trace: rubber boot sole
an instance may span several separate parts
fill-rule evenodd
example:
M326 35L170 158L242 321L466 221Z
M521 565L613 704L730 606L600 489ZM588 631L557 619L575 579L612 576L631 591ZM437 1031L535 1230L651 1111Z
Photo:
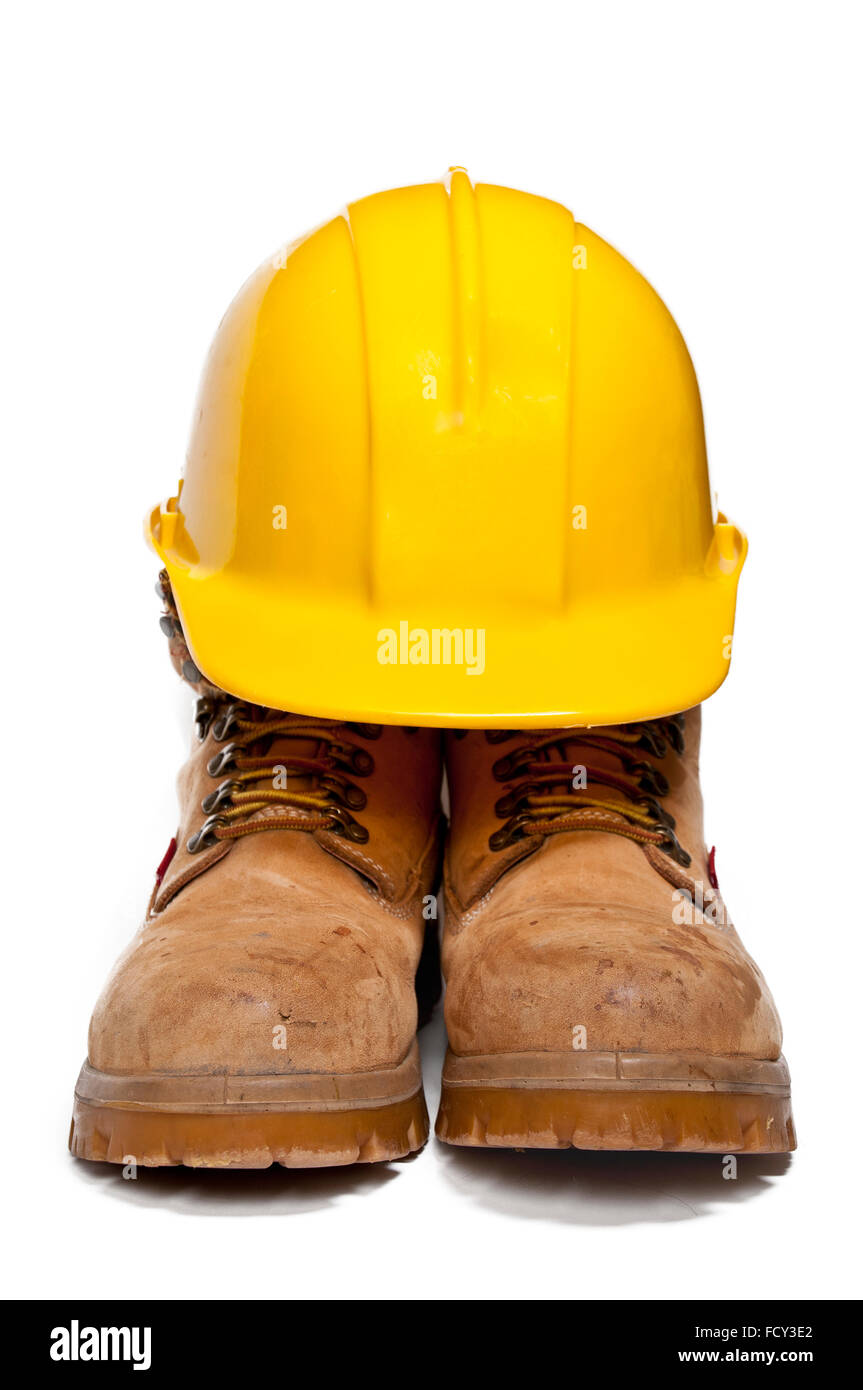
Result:
M436 1134L446 1144L477 1147L651 1151L766 1154L788 1152L796 1147L786 1060L767 1061L691 1053L661 1054L611 1052L533 1053L459 1057L449 1051L445 1062Z
M392 1161L423 1148L430 1130L422 1087L418 1046L415 1041L405 1060L395 1068L339 1075L297 1074L289 1076L193 1075L114 1075L96 1071L85 1062L77 1081L69 1147L74 1156L89 1160L122 1164L247 1169L265 1168L275 1163L291 1169Z

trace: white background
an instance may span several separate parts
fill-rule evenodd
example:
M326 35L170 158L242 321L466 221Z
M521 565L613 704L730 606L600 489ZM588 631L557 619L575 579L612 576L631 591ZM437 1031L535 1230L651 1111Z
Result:
M6 570L3 765L3 1196L8 1292L26 1296L567 1298L858 1295L860 1180L860 514L860 7L835 3L435 4L150 4L22 5L3 22L3 554ZM173 777L186 749L190 702L169 667L153 587L158 566L141 541L143 512L175 487L199 372L210 336L238 285L271 250L369 191L438 177L458 162L478 181L506 183L558 199L636 262L667 301L689 343L702 386L714 489L750 538L731 676L705 712L707 832L737 925L768 977L784 1018L801 1149L790 1159L741 1159L737 1182L723 1181L718 1158L459 1152L433 1143L409 1164L317 1173L148 1171L125 1183L112 1167L74 1162L64 1149L89 1012L112 961L136 928L175 819ZM443 1045L440 1021L423 1036L432 1109Z

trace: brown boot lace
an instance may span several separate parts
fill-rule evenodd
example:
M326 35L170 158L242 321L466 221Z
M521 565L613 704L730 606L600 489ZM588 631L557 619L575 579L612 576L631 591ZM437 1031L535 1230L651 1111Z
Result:
M692 860L676 839L674 818L660 803L670 790L666 776L650 762L637 756L639 749L664 759L670 745L678 755L684 750L684 715L679 715L611 728L558 730L548 737L508 752L496 761L492 770L497 781L509 784L505 794L496 802L495 811L507 823L489 837L489 848L498 852L521 838L582 830L592 830L619 835L664 853L686 868ZM585 787L573 786L575 768L568 750L574 746L600 751L615 758L621 766L620 775L586 762L578 765L585 772ZM489 743L503 742L517 736L507 731L485 731ZM595 785L616 790L624 799L604 798L593 793Z
M226 705L206 697L198 701L196 716L199 738L204 739L211 726L214 739L226 745L209 760L206 771L214 779L230 773L201 803L208 820L188 839L187 850L194 854L223 841L273 829L308 832L323 830L342 835L357 843L365 843L370 835L351 813L364 809L368 797L352 779L370 776L375 766L371 753L343 737L347 726L365 740L381 737L381 725L345 725L337 721L284 713L231 699ZM270 751L275 740L317 740L319 749L314 757L286 755L281 747L276 756ZM310 791L284 785L290 779L312 780ZM283 814L259 815L273 807L285 808Z

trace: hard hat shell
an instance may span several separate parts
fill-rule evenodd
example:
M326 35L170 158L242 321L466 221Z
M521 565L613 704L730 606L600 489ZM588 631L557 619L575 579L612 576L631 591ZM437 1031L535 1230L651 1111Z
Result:
M554 201L502 187L472 184L456 169L443 181L365 197L261 267L242 288L220 324L205 367L182 484L149 518L149 538L167 568L192 656L209 680L241 698L277 708L345 719L414 725L511 727L614 723L658 716L696 705L722 682L729 664L737 583L747 547L743 534L712 510L699 391L685 343L662 300L624 258Z

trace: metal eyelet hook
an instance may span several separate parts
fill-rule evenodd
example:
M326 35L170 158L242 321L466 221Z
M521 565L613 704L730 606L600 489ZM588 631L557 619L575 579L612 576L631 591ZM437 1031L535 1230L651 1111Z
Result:
M213 724L213 736L216 741L221 742L225 740L237 721L240 707L238 702L232 702L218 717Z
M529 745L516 748L495 761L492 768L492 772L496 780L506 782L523 773L532 762L548 760L548 755L544 750L542 744L538 747Z
M235 757L239 751L238 746L230 742L221 751L213 756L207 763L207 773L214 778L219 776L233 764Z
M679 755L685 751L685 742L684 733L683 716L677 716L667 721L666 727L666 735L674 751Z
M489 848L494 852L504 849L511 843L524 837L523 826L530 817L525 813L521 813L514 816L502 827L489 836Z
M230 800L233 793L241 788L241 783L235 779L226 779L212 792L207 795L201 802L201 807L205 814L211 814Z
M674 817L654 798L649 796L639 798L639 803L646 809L653 819L671 831L675 831L676 823Z
M351 783L337 777L324 775L320 777L320 783L336 801L340 800L352 810L363 810L367 803L367 796L362 790Z
M329 753L335 762L343 766L347 766L356 776L368 776L373 772L375 765L374 759L370 753L363 749L357 748L352 745L333 742L329 744Z
M214 714L214 701L208 697L199 697L196 702L194 718L198 740L202 743L207 735Z
M656 756L662 758L666 755L667 746L662 736L656 730L643 726L637 745Z
M212 832L219 826L226 824L224 817L217 815L210 815L197 832L188 839L186 847L189 854L195 854L220 843Z
M628 771L639 778L639 788L650 795L657 796L665 796L669 794L670 786L668 780L660 770L645 762L632 760L628 765Z
M504 819L510 817L520 809L524 798L517 791L513 790L505 794L497 800L494 807L495 813L499 818Z
M659 847L680 865L685 868L691 865L692 857L680 844L674 831L664 825L663 830L667 842Z
M505 782L510 780L521 771L534 757L534 749L519 749L503 756L495 761L492 768L493 775L497 781Z
M328 807L326 813L335 823L331 828L332 833L342 835L356 843L366 843L370 837L367 829L356 821L344 807L334 806Z

